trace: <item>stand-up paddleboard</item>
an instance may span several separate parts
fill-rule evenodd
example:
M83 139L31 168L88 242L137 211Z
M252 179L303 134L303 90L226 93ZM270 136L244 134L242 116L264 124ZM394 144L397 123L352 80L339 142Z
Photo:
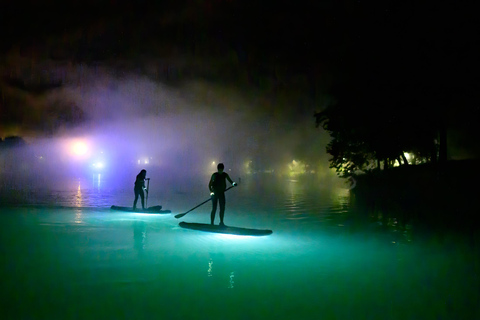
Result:
M207 232L227 234L237 235L254 236L263 236L272 234L273 232L272 230L268 230L244 228L239 227L223 226L207 224L197 223L179 222L179 226L183 228L197 230Z
M149 207L144 210L140 208L141 209L137 208L134 211L132 207L125 207L112 205L110 210L114 210L128 212L148 213L162 214L171 213L171 211L169 210L162 210L161 211L162 207L161 205Z

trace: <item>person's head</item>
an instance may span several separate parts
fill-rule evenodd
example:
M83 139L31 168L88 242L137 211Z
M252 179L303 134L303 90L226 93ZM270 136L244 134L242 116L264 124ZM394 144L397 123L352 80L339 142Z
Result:
M143 169L140 171L140 175L144 177L146 176L146 171L147 170Z
M217 168L219 172L223 172L224 170L224 164L223 163L219 163L217 166Z

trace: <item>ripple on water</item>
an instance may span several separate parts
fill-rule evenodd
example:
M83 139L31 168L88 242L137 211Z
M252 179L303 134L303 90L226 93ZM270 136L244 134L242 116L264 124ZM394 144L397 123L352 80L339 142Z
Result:
M264 237L236 237L182 229L171 215L161 216L111 212L108 207L114 202L121 205L132 200L130 191L120 192L100 188L94 191L80 186L81 196L78 188L37 197L38 203L30 200L30 205L11 209L0 206L1 218L0 235L8 262L3 270L3 287L10 297L18 297L19 307L8 314L11 318L32 318L28 310L39 310L45 306L58 306L58 301L64 301L65 308L78 309L87 317L94 311L103 311L107 306L141 316L146 304L150 306L149 312L159 314L167 309L177 316L178 306L171 303L172 296L186 302L185 319L190 314L212 314L209 305L218 310L219 305L210 303L219 297L237 311L236 319L263 319L267 305L273 307L277 319L308 319L313 314L326 314L326 318L351 319L359 315L372 319L382 319L386 316L395 319L449 319L466 312L478 310L478 281L475 277L467 246L460 247L451 239L452 250L446 250L444 245L399 245L390 233L378 231L376 223L371 229L363 227L347 232L341 225L348 212L348 198L343 190L318 191L309 189L300 183L286 182L276 188L248 187L239 188L227 195L227 224L244 227L272 229L274 234ZM175 194L164 199L169 208L179 208L173 214L188 210L205 199L205 193ZM204 205L191 213L182 221L209 222L210 205ZM63 309L52 315L58 308L48 308L44 318L59 318ZM216 318L220 319L226 314L221 310ZM239 305L248 307L240 310ZM371 314L372 310L381 315Z

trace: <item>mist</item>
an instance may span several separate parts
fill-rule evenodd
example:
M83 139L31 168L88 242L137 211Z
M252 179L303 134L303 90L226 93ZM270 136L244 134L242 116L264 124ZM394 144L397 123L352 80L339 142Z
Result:
M187 184L189 180L202 181L216 170L216 164L222 161L235 179L246 174L246 166L250 163L249 171L262 172L273 172L277 175L288 174L288 164L295 160L308 163L313 172L329 171L325 147L329 139L327 134L314 127L313 118L314 106L291 108L295 100L282 100L248 88L223 85L202 80L191 80L180 83L166 84L156 80L147 74L98 66L71 66L53 71L62 76L63 85L40 95L31 95L28 100L31 109L40 110L56 105L59 113L67 111L74 115L70 122L60 115L54 116L53 126L45 126L45 115L35 123L30 119L26 125L17 127L13 133L27 139L28 145L21 150L2 152L2 169L5 180L25 181L22 186L55 187L61 179L101 174L117 185L131 184L136 174L142 169L146 169L150 177L170 183ZM271 100L277 101L273 106Z

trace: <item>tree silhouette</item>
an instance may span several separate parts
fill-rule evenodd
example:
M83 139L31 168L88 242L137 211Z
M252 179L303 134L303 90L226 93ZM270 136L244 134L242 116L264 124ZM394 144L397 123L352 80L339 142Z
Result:
M390 86L382 84L369 84L361 86L345 86L334 89L332 93L336 98L336 102L328 107L323 111L315 114L316 127L322 126L333 138L327 146L327 152L331 155L330 166L335 169L340 176L347 177L358 171L367 171L375 168L380 169L383 162L383 169L389 169L396 161L400 165L409 165L405 152L411 153L424 162L437 162L439 158L440 141L445 128L443 119L445 112L445 99L438 95L438 91L425 89L410 89L405 92L395 86Z

